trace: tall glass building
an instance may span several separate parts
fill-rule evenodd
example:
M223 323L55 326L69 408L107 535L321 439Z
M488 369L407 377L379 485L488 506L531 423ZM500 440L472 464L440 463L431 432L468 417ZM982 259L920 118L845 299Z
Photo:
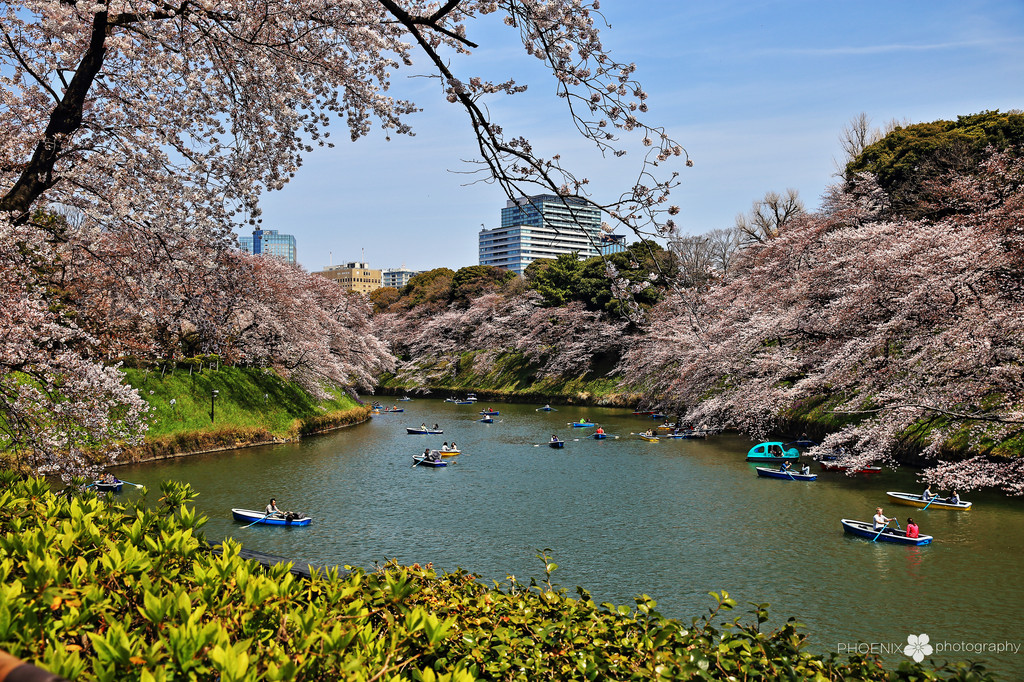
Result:
M598 255L601 242L601 211L577 197L561 197L547 194L520 198L509 202L501 212L501 228L482 229L479 234L479 264L504 268L521 274L533 260L556 257L563 254L577 252L582 259Z
M264 230L258 229L253 231L252 236L240 236L239 240L242 251L256 255L267 255L281 259L291 264L296 264L296 241L294 236L286 234L281 234L276 230Z

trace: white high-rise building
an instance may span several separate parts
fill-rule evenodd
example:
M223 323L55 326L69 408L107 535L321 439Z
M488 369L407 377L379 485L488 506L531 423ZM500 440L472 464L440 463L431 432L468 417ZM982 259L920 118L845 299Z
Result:
M537 195L508 202L501 214L501 228L482 229L479 234L479 264L509 269L521 275L528 265L535 260L556 257L563 254L576 252L582 258L597 256L601 245L601 211L577 197L561 197L553 195Z

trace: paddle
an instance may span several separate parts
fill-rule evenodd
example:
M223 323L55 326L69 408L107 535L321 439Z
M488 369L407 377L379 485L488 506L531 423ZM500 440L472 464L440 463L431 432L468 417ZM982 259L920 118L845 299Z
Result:
M123 483L124 483L135 486L138 488L142 488L145 487L141 484L135 483L121 479L118 479Z
M266 519L270 516L270 513L267 513L261 518L243 527L243 529L249 528L250 527Z
M933 501L939 497L938 495L933 495L926 505L922 510L922 511L927 509Z
M872 542L876 541L877 539L884 531L888 526L888 520L886 523L878 533L872 540Z
M795 480L791 473L790 474L790 470L788 468L786 469L782 469L787 475L788 476L790 480Z

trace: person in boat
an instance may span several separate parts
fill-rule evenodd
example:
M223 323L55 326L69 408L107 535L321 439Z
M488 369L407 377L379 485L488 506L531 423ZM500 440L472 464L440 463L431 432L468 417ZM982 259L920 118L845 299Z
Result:
M452 441L451 445L449 447L449 451L452 452L458 452L458 448L456 442Z
M955 505L959 505L960 503L960 499L958 494L955 490L952 495L948 498L950 503Z
M421 426L421 430L427 431L427 427L425 423L422 423Z
M810 473L810 468L808 464L804 464L801 469L800 473L803 475L809 475Z
M780 471L785 472L789 472L789 471L791 467L791 463L787 460L788 461L784 461L780 467Z
M271 498L270 503L266 506L265 511L265 516L270 517L279 518L284 516L284 512L283 512L277 507L275 498Z
M605 433L602 427L598 426L596 429L595 433L598 434L603 434Z
M554 443L559 441L559 440L557 436L558 435L552 434L550 441L550 442Z
M550 410L551 408L549 404L545 404L543 408L545 410Z
M919 528L917 524L912 520L914 519L908 517L907 520L906 533L906 537L911 538L919 538Z
M433 426L433 430L439 430L439 426L436 422Z
M441 449L440 447L441 452L448 452L449 450L449 446L446 440L441 447Z
M888 517L884 516L882 507L876 508L876 513L873 518L873 530L877 532L887 527L888 524L892 519Z

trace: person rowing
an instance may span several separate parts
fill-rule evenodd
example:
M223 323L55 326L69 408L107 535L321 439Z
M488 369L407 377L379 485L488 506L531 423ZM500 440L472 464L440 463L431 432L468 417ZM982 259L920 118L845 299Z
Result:
M873 518L873 530L880 532L888 526L888 524L892 519L888 517L884 516L882 507L876 508L876 513Z
M271 498L270 502L265 509L265 518L279 518L288 521L300 518L302 514L290 511L282 511L277 507L275 498Z

